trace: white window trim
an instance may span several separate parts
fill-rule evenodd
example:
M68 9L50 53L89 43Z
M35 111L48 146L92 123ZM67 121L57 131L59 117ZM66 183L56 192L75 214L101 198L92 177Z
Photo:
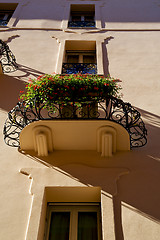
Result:
M104 75L103 62L103 56L102 45L102 41L96 41L96 53L97 69L97 74L100 75ZM62 65L64 61L65 57L65 41L73 41L70 39L64 39L66 40L61 40L60 43L59 47L59 51L57 60L56 71L57 74L61 74L62 70ZM75 40L82 41L83 41L82 39L78 40L78 39Z
M34 239L39 240L44 240L44 232L47 207L47 202L61 203L63 198L63 202L70 203L71 201L85 203L94 203L101 204L102 226L102 239L111 239L115 240L114 222L113 201L113 196L109 194L104 191L99 187L93 187L85 186L81 184L75 184L68 182L69 185L63 186L59 185L59 178L55 180L55 174L53 174L53 169L47 168L39 168L35 169L29 168L24 168L19 171L23 176L28 178L30 185L28 194L29 194L31 202L30 202L28 218L26 222L27 226L26 227L25 240L30 240ZM53 182L55 182L55 186L52 186ZM116 175L116 180L119 175L120 174ZM34 178L34 184L32 183ZM71 179L70 181L76 181ZM27 190L25 189L27 195Z

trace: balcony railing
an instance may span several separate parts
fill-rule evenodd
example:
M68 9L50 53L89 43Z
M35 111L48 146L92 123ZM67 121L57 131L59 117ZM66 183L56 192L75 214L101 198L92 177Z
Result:
M62 74L75 74L79 73L84 74L97 74L97 64L93 63L63 63L62 68Z
M1 40L0 41L0 63L2 67L2 69L4 73L8 73L13 72L17 70L18 66L16 62L15 56L14 55L9 48L9 47L6 43Z
M69 21L68 23L68 27L72 27L79 28L83 27L86 28L86 27L93 28L95 27L95 21Z
M8 22L7 20L0 20L0 26L7 26Z
M53 102L52 108L46 109L45 107L45 103L41 104L35 98L33 103L25 105L25 102L20 102L8 113L8 117L5 123L4 128L4 139L7 145L15 147L19 147L19 135L23 128L29 124L35 121L44 120L79 120L102 120L106 121L107 120L115 122L121 125L128 131L130 138L130 144L132 148L144 146L148 142L146 137L147 133L143 120L141 119L141 115L130 103L126 103L119 99L110 96L105 99L102 99L98 101L89 101L82 103L78 103L73 101L68 103L64 106Z

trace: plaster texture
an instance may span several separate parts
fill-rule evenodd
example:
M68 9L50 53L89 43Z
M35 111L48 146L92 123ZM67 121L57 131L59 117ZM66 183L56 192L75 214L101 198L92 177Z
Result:
M131 1L103 0L85 1L67 0L27 0L17 0L18 5L7 26L0 28L0 38L6 42L16 57L19 68L16 72L7 74L0 74L0 162L1 166L0 183L1 194L0 199L1 210L0 215L0 239L8 240L12 239L21 240L42 240L44 235L44 224L46 213L46 205L48 200L55 202L54 191L55 187L61 194L58 201L71 201L72 196L75 201L75 191L81 188L80 195L76 192L76 196L82 201L101 202L102 228L102 240L158 240L160 235L160 193L159 189L160 173L160 146L159 142L160 128L160 110L159 106L160 96L160 70L159 66L160 58L160 0L129 0ZM20 90L24 90L24 82L37 77L45 73L61 73L62 64L64 60L66 41L71 41L71 45L79 40L79 47L86 46L90 42L96 42L96 55L98 70L98 74L110 75L121 80L124 101L129 102L140 111L148 132L148 143L145 147L125 152L116 152L113 157L102 157L94 150L79 150L72 149L55 151L47 157L38 157L34 151L28 150L24 152L6 145L3 140L3 127L8 111L16 105ZM95 4L96 28L92 29L67 28L71 4ZM0 0L0 3L15 3L15 0ZM87 43L81 46L80 40Z

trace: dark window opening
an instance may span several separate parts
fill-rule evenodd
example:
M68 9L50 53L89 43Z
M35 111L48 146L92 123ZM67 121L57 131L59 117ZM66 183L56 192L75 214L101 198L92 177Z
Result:
M16 3L9 3L3 4L5 3L0 3L0 26L7 26L7 25L13 14L18 4Z
M63 64L62 67L62 74L75 74L79 73L86 74L97 74L97 70L96 51L96 42L94 41L66 41L65 51Z
M71 5L70 20L68 24L68 27L95 27L95 5L90 4L82 5L77 4L73 4Z
M100 212L100 208L99 204L88 204L86 205L82 203L83 204L74 204L74 203L66 205L60 204L49 203L48 205L47 212L46 225L45 236L44 240L101 240L101 230L100 217L101 219Z

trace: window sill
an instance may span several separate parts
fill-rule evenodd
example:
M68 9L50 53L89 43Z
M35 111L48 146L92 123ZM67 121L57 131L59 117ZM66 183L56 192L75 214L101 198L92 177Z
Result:
M9 28L7 25L3 26L4 25L0 25L0 28Z

